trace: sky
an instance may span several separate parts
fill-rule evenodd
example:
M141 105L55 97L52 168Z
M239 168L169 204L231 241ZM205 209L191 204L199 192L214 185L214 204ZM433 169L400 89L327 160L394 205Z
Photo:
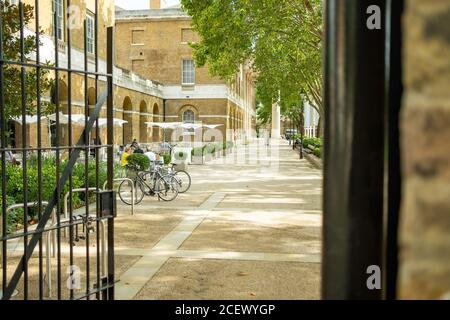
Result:
M118 6L128 10L139 9L148 9L149 7L149 0L115 0L115 4ZM181 1L177 0L165 0L167 6L177 4Z

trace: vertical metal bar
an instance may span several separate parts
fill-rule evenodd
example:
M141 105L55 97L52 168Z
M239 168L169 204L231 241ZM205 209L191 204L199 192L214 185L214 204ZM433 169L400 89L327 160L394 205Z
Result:
M398 233L399 215L401 199L401 178L400 139L399 124L401 108L401 102L403 90L402 77L402 33L401 18L403 10L403 0L388 0L387 6L386 23L386 56L387 60L386 67L386 125L385 137L388 153L385 168L385 184L386 188L385 197L385 223L384 242L385 258L383 266L383 298L391 300L396 298L397 277L398 267Z
M40 220L42 215L42 151L41 108L41 95L40 91L41 81L40 55L40 33L39 29L40 25L39 18L39 1L35 0L35 22L36 54L36 64L38 65L36 68L37 75L36 80L36 98L37 118L38 116L37 125L37 137L38 159L38 220ZM44 289L43 285L44 281L43 274L43 254L42 256L43 248L42 239L39 239L39 299L43 301L43 295Z
M384 103L384 30L371 30L367 28L366 20L368 16L366 12L369 5L378 5L384 15L385 1L379 0L350 2L343 0L328 0L326 4L325 113L324 207L323 248L322 272L323 278L322 296L326 299L381 299L381 290L370 290L367 286L367 268L372 265L381 267L382 259L383 205Z
M97 252L96 259L96 282L98 287L102 287L100 274L101 270L100 266L101 262L100 257L100 223L98 219L100 217L99 212L99 202L100 198L99 191L99 165L99 148L95 148L96 174L96 215L97 219L96 224L96 248ZM95 0L95 19L94 34L95 68L95 72L98 72L99 59L98 54L98 0ZM99 122L97 118L96 125L96 146L100 144L100 135ZM97 102L98 92L98 82L99 78L97 74L95 76L95 99ZM100 294L101 293L97 292L96 296L98 301L100 298Z
M26 114L27 116L26 103L27 94L26 89L26 70L24 66L21 66L21 83L22 125L22 147L23 149L22 154L23 186L23 193L24 211L23 215L24 225L24 235L23 239L24 247L24 257L27 253L28 238L27 234L28 230L28 206L26 205L28 202L28 189L27 166L27 151L28 147L27 142L27 129ZM21 63L26 63L24 36L24 5L21 0L19 3L20 29L20 49ZM24 300L28 300L28 261L24 260L24 276L23 280L24 290Z
M113 79L114 53L114 31L113 27L107 27L107 75L107 88L108 92L107 105L107 141L108 147L107 151L108 155L107 160L107 169L108 189L113 191L113 172L114 168L113 155L113 144L114 140L113 123L113 106L114 102L113 97ZM110 287L108 290L108 299L113 301L115 296L114 289L115 278L114 271L115 267L114 262L114 218L110 218L108 221L108 283Z
M72 69L71 34L71 29L68 23L67 26L67 41L68 55L67 53L68 65L67 67L68 71L68 132L69 158L72 153L73 144L72 129L72 74L71 67ZM73 185L73 181L72 174L70 174L69 179L69 262L70 266L74 266L73 249L74 234L73 227L73 191L72 193ZM74 297L74 291L72 285L69 289L71 301ZM69 21L70 16L69 10L66 10L67 14L67 20ZM69 8L71 4L71 0L67 0L67 8Z
M85 130L84 134L85 146L84 145L85 155L85 218L87 223L89 216L89 154L90 152L89 147L90 141L89 136L89 132ZM85 18L84 23L84 72L84 85L85 107L85 127L87 127L89 112L88 89L88 73L87 75L88 67L87 38L87 21ZM87 300L91 299L88 294L90 290L90 266L89 247L90 243L89 234L88 230L85 229L86 253L86 290Z
M55 99L56 121L56 180L56 191L57 195L56 202L56 222L58 226L56 231L57 237L57 299L60 300L62 296L61 293L61 245L60 218L60 199L61 189L59 184L60 176L60 149L59 151L60 143L60 120L59 115L60 111L59 90L59 73L58 66L59 68L58 31L58 14L57 9L55 6L54 17L54 21L55 31L54 35L55 63Z
M1 229L1 237L4 238L7 234L7 215L6 211L7 207L6 182L6 155L5 148L7 147L6 142L6 124L5 109L4 86L5 79L4 78L4 68L3 31L3 5L0 3L0 130L1 152L1 180L2 206L1 210L2 214ZM2 253L0 257L2 268L2 292L6 292L7 276L7 241L2 239ZM0 300L2 297L0 294Z

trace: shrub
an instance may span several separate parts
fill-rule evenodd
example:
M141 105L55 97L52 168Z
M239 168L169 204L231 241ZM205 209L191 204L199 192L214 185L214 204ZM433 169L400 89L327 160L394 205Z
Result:
M303 140L303 147L308 148L306 147L312 146L312 148L310 149L314 150L314 148L321 148L323 144L322 139L318 138L309 138L305 137Z
M215 145L215 149L216 153L218 151L223 151L225 148L226 147L224 143L222 142L217 142Z
M172 159L170 154L164 154L163 156L164 164L166 165L171 163Z
M10 234L16 231L18 226L19 225L23 225L23 209L15 209L17 210L9 211L7 219L6 231L9 235ZM14 199L14 197L7 195L6 198L6 206L8 207L16 203ZM0 197L0 217L2 217L2 197Z
M175 159L178 160L183 161L187 159L187 154L184 152L180 151L180 152L175 153Z
M127 157L127 159L129 166L139 171L143 171L148 169L150 165L150 161L148 157L142 154L132 154Z
M316 147L315 149L314 147L313 153L314 155L320 158L322 157L322 153L321 148Z
M37 158L34 158L27 162L27 202L38 202L40 191L42 201L49 201L53 196L56 186L56 171L55 156L42 160L42 172L41 189L39 186ZM7 195L7 206L24 202L23 193L24 189L23 180L23 168L19 166L7 164L6 169L7 187L6 191ZM85 188L85 179L86 175L84 163L75 165L72 171L72 189ZM17 225L23 225L23 209L8 213L8 232L13 232L17 229ZM96 165L95 160L88 163L88 187L96 187ZM100 161L98 169L99 188L102 188L107 178L107 165ZM85 193L74 193L72 197L73 208L80 208L85 200ZM64 196L69 190L69 181L67 181L61 193L60 201L62 210ZM37 215L37 208L30 208L28 212L29 217L32 218ZM68 162L64 159L60 164L60 176L66 167Z
M215 152L215 147L217 147L213 144L211 143L204 146L203 154L205 155L210 154L211 154Z
M191 152L191 155L194 156L202 156L203 154L203 149L205 148L201 147L196 147L198 148L193 148Z

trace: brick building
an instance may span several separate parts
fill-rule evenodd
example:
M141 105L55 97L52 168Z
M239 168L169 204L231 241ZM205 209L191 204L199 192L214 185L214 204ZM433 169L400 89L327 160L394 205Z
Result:
M126 11L116 7L113 0L98 0L98 48L95 48L93 27L95 22L95 0L71 0L69 9L66 0L45 0L40 2L39 13L40 25L44 33L41 39L41 62L55 63L54 25L51 12L57 11L58 53L59 65L63 68L68 67L68 33L70 29L72 69L84 70L84 50L83 23L86 18L87 33L88 70L95 71L94 53L98 49L99 61L98 68L100 72L106 72L106 27L115 25L115 46L116 56L114 72L114 117L128 121L121 127L115 127L115 145L124 145L136 139L143 143L161 142L163 135L162 130L156 127L147 127L146 122L201 122L205 124L221 124L220 130L225 138L227 129L233 130L228 139L242 139L239 128L249 132L256 126L254 75L248 66L242 66L233 84L228 84L220 79L209 76L207 68L195 68L189 43L197 38L190 25L191 18L179 8L160 9L160 1L151 1L151 10ZM85 100L84 77L72 72L72 98L71 105L73 114L84 114ZM68 110L68 72L59 72L58 93L61 111L66 115ZM44 119L42 123L42 143L44 147L55 143L56 130L51 121ZM22 124L11 122L12 132L11 145L20 145L22 140L21 129ZM31 146L37 146L37 128L35 123L29 123L27 127L27 143ZM95 77L89 77L87 90L88 102L91 109L95 104ZM60 126L60 144L68 144L68 124ZM72 126L74 143L82 132L83 126ZM98 95L105 86L104 79L99 78ZM102 141L106 140L106 129L101 130ZM34 32L34 20L26 28ZM52 95L49 91L43 99L50 100ZM27 0L23 2L34 6L34 0ZM102 110L101 118L106 116L106 110Z
M158 119L162 122L201 122L205 124L219 124L223 137L226 137L226 131L232 129L227 139L239 139L243 137L240 132L250 133L256 124L256 100L253 71L246 65L242 65L233 83L227 83L221 79L210 76L207 67L197 68L194 62L189 42L195 42L198 38L191 26L191 18L178 6L167 8L161 8L161 1L150 1L150 10L124 10L117 7L115 24L116 28L116 62L118 66L144 78L154 80L162 84L162 89L164 104L151 110L153 118ZM137 115L140 106L132 106L133 114L131 124L125 125L132 136L136 136L139 129ZM157 134L152 134L153 141L158 140Z

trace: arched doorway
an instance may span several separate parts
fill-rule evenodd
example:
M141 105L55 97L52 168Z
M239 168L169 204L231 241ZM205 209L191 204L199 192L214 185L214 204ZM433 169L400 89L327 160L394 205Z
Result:
M152 141L155 142L159 142L160 140L160 128L154 126L152 129ZM152 115L153 113L153 121L156 122L160 122L159 111L159 107L157 103L156 102L153 106Z
M148 136L148 128L146 124L147 121L148 123L148 111L147 104L145 101L141 101L140 106L140 126L139 124L140 129L140 133L139 142L142 143L146 143L149 141Z
M123 119L128 122L123 125L123 144L124 146L131 143L133 140L133 125L132 108L132 104L131 100L128 96L124 99L123 104Z

